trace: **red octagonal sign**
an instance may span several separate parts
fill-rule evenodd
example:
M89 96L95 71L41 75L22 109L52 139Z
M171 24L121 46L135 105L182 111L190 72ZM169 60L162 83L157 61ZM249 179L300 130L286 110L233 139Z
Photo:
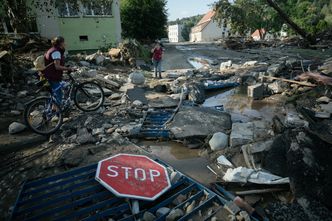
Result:
M168 190L171 186L167 171L165 167L154 161L146 156L141 155L119 154L103 160L99 162L96 174L96 180L109 190L119 197L124 197L148 200L154 200Z

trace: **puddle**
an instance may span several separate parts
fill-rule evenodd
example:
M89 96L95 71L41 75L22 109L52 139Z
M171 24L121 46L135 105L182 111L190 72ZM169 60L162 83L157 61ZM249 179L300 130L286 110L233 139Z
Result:
M270 122L275 115L282 116L282 106L280 100L253 100L247 97L247 87L242 86L230 90L218 91L217 94L210 94L210 96L203 104L204 107L210 107L223 106L224 110L232 115L233 122L246 122L251 120L255 120L264 119Z
M201 183L208 186L210 182L215 182L215 176L212 172L208 170L206 166L209 164L208 160L204 158L199 156L199 149L190 149L186 147L181 144L174 142L162 142L146 141L142 141L141 145L149 146L149 149L152 154L171 165L176 169L189 176Z
M188 58L188 62L196 69L199 69L204 68L208 69L212 63L212 60L206 58L196 57L190 57L192 58Z

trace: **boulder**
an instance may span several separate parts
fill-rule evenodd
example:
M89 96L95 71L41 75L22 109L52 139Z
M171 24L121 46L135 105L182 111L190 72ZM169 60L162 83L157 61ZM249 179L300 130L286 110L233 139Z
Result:
M224 133L220 132L216 133L215 133L211 139L210 138L209 144L211 148L211 150L216 151L226 148L228 145L228 135Z
M95 139L89 131L85 128L79 128L77 134L77 140L76 138L77 143L81 144L94 143L95 141Z
M101 65L105 60L105 57L102 55L98 55L97 57L96 55L95 62L97 65Z
M148 211L146 211L143 215L143 220L146 221L153 221L157 218L156 217L155 215Z
M156 211L156 215L159 217L167 214L170 212L170 209L166 207L162 207L160 208Z
M25 130L26 128L27 127L23 124L18 122L14 122L10 124L8 130L10 135L11 134L16 134L21 132Z
M230 114L223 112L218 111L210 108L202 107L182 107L177 113L172 121L169 125L169 129L174 135L175 139L182 139L192 137L205 137L209 135L209 134L213 134L217 132L222 132L227 133L227 131L231 129L231 118Z
M143 74L144 73L138 72L134 72L130 74L129 77L129 83L131 83L135 85L143 85L145 82L145 78Z
M226 69L230 69L228 68L232 67L232 61L230 60L226 62L222 62L220 65L220 71L222 71Z
M173 221L177 220L183 216L184 214L184 212L180 209L173 209L173 211L172 209L168 215L167 214L166 221Z

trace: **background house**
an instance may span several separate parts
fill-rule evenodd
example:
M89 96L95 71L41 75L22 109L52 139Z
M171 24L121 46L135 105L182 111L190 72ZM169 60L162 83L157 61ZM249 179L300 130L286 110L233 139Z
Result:
M68 50L84 50L97 49L110 46L110 45L119 43L121 39L120 0L114 0L102 5L100 3L96 4L93 0L84 2L71 0L69 1L59 1L62 3L56 8L48 5L48 10L36 10L36 22L38 30L41 36L49 38L60 35L65 38ZM48 4L49 1L43 0Z
M254 41L267 40L271 40L275 39L274 35L270 33L268 33L263 27L262 29L258 29L254 32L251 34L251 38L252 37Z
M180 42L184 41L183 36L182 38L182 33L183 25L177 24L175 25L170 25L168 28L168 34L169 42Z
M191 29L190 40L192 42L208 42L213 41L220 38L225 38L229 36L230 30L229 25L228 27L227 23L223 20L220 26L217 21L214 21L215 11L210 11Z

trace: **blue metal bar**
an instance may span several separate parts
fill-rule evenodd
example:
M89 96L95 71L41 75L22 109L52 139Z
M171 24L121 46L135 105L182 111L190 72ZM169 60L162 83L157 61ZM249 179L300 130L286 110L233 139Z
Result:
M101 192L98 193L90 196L73 202L73 203L48 210L30 218L32 220L36 220L40 219L56 214L60 213L68 209L72 209L77 206L79 206L92 200L99 197L101 198L107 196L112 196L112 194L108 191L105 188L105 191Z
M197 213L195 212L197 212L203 208L207 206L211 203L212 203L212 201L217 199L217 196L215 195L212 197L211 197L205 201L205 202L194 208L192 212L185 215L178 220L179 221L183 221L187 220L195 214Z
M163 201L157 205L148 210L150 212L154 213L159 209L157 208L164 207L169 204L173 202L172 201L178 197L179 195L188 193L189 191L195 188L196 184L191 184L191 185L180 191Z
M104 187L100 185L96 185L85 189L73 192L69 194L58 197L57 198L46 201L41 204L40 204L30 207L18 212L17 215L20 215L24 213L28 213L34 210L39 210L51 205L57 203L64 201L71 198L72 197L78 196L82 194L90 193L94 191L98 191L103 189Z
M128 204L123 204L115 208L111 208L106 210L102 212L99 212L95 215L82 220L83 221L93 221L97 220L102 217L108 216L114 213L114 212L118 212L124 210L126 210L130 208Z
M41 179L34 181L29 182L25 184L25 188L29 188L41 185L45 185L48 181L49 182L64 178L76 175L79 173L82 173L87 171L88 170L96 169L97 165L98 164L94 164L92 165L72 170L68 172L63 173L58 175L56 175L46 178Z
M64 217L57 219L54 221L71 220L76 219L77 221L77 217L82 216L82 215L97 211L97 210L102 208L106 206L112 206L112 205L121 201L121 198L120 198L115 197L104 201L99 202L90 207L81 209L74 212L72 212Z
M200 191L193 196L189 198L183 202L172 209L173 210L180 208L184 208L183 207L186 203L190 203L203 195L204 195L204 191L202 190ZM163 221L168 214L166 214L162 216L155 220L156 221Z
M63 185L76 181L86 178L92 177L93 176L94 178L95 172L96 171L92 171L92 172L68 179L60 181L60 182L53 183L43 187L31 190L32 191L25 191L22 195L22 197L33 194L46 190L49 190L56 187L61 187L59 186Z
M44 199L50 196L54 196L58 194L68 192L73 190L79 187L82 187L91 184L95 186L98 186L99 182L98 184L94 179L90 179L90 180L72 185L65 188L60 189L45 193L33 198L30 198L19 203L19 206L21 206L25 204L32 204Z

